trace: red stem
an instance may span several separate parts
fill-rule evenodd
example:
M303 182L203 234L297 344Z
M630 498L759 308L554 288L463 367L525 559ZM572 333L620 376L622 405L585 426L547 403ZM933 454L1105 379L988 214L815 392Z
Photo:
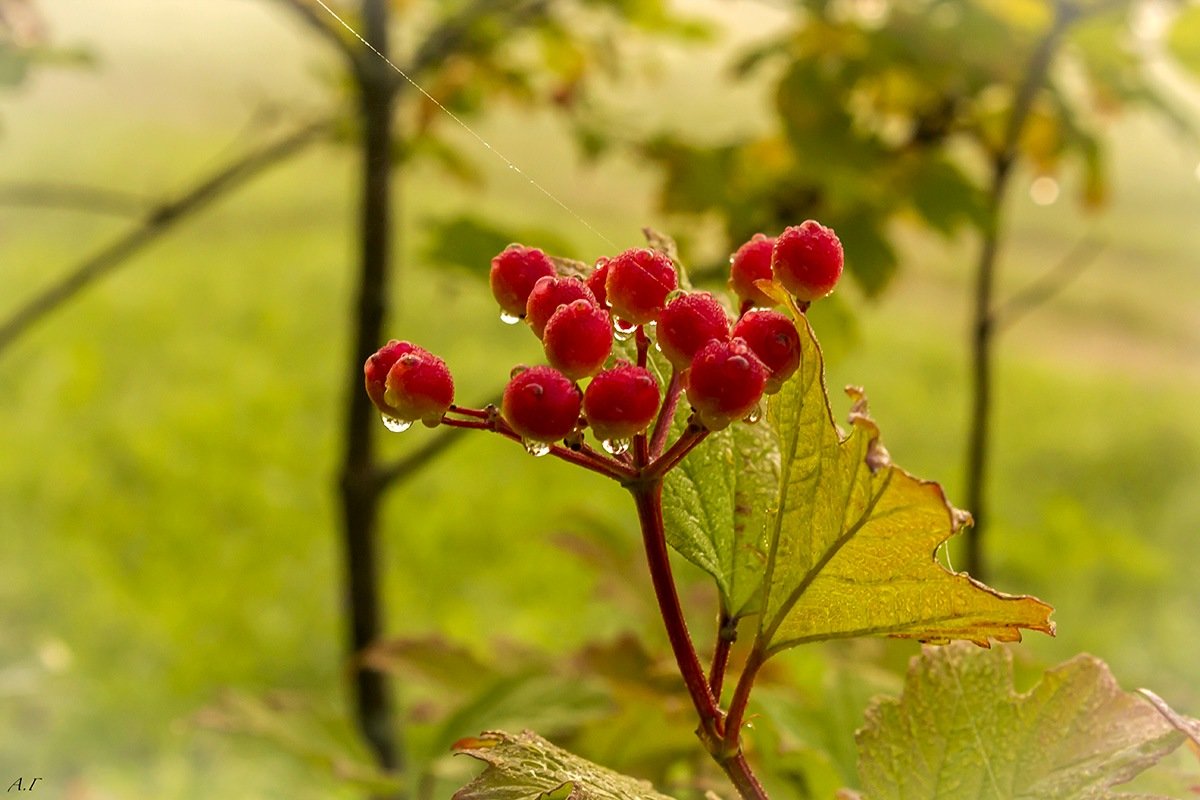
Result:
M710 431L698 425L689 425L682 435L673 443L669 449L646 467L642 474L643 478L648 481L661 480L663 476L682 461L685 456L709 435Z
M719 703L722 691L724 678L727 669L731 646L737 637L736 621L732 620L726 612L722 609L718 622L718 633L711 667L709 673L709 682L710 690L714 697Z
M637 367L645 368L647 364L647 359L650 342L648 335L645 333L644 326L638 325L636 329L635 339L637 350Z
M658 417L651 435L651 440L649 452L651 458L658 458L662 453L666 443L682 390L682 377L680 372L673 368L664 400Z
M549 453L560 459L621 482L627 481L636 477L635 470L615 460L602 455L585 445L578 451L555 444L551 446ZM513 441L522 442L522 437L510 428L502 418L483 420L460 420L444 415L440 423L448 426L468 429L489 430ZM465 413L463 409L456 408L455 413Z
M751 690L757 674L765 659L765 652L757 640L748 657L731 701L724 731L724 743L727 750L736 751L740 748L740 733Z
M747 800L770 800L742 754L736 735L731 747L723 729L722 714L706 678L686 625L670 566L662 515L661 479L640 481L630 486L638 512L649 569L660 610L677 664L700 720L699 735L706 748L726 773L741 797Z
M719 736L721 713L709 687L686 624L670 566L662 516L661 494L662 486L660 480L645 484L639 484L631 489L637 509L649 568L656 596L674 655L686 686L701 719L701 730Z

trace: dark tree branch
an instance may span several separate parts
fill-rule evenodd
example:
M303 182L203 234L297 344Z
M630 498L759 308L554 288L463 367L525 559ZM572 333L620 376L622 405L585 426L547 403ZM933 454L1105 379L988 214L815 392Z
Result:
M379 467L374 475L378 492L384 492L394 484L402 483L454 444L458 442L464 430L463 428L443 427L436 436L429 438L421 447L390 464ZM499 405L500 399L498 395L484 405Z
M173 200L165 202L151 210L140 225L69 270L67 274L25 303L0 324L0 355L33 325L71 299L94 281L108 274L145 247L171 230L179 223L315 141L331 129L333 120L324 119L306 125L285 136L248 153L219 169Z
M0 186L0 204L78 211L128 218L144 214L155 204L151 198L129 192L85 185L69 184L13 183Z
M456 15L445 20L427 36L404 70L407 75L414 76L440 62L460 48L473 25L483 16L502 13L505 17L503 24L509 28L516 28L547 10L550 4L549 0L524 0L517 2L510 0L476 0ZM397 79L405 82L403 76L396 75Z
M362 66L364 55L360 47L343 34L343 27L326 11L308 0L274 0L293 13L310 28L336 48L346 60L352 73L357 73Z
M346 364L344 442L340 487L344 579L342 589L348 623L346 646L353 666L353 718L380 766L390 772L402 772L404 764L387 676L357 658L381 637L383 629L383 604L380 597L378 540L380 487L376 478L376 442L377 412L363 388L362 366L383 338L392 263L392 114L397 91L382 60L373 56L354 72L358 91L360 128L362 132L361 190L359 214L359 264L355 281L356 296L351 319L352 343ZM363 36L379 53L389 53L387 0L362 0Z
M1054 297L1088 268L1105 248L1107 243L1088 237L1078 241L1063 258L1047 271L996 308L993 314L994 328L998 332L1010 327L1019 319Z
M993 303L997 261L1002 227L1001 218L1013 167L1017 158L1019 142L1038 90L1043 86L1054 55L1078 12L1072 5L1058 3L1052 24L1033 52L1017 90L1000 149L993 157L986 223L976 273L972 319L971 388L972 394L969 423L965 476L966 503L974 518L974 524L966 533L966 570L979 580L985 579L986 567L982 545L987 520L986 481L992 394L992 366L995 318Z

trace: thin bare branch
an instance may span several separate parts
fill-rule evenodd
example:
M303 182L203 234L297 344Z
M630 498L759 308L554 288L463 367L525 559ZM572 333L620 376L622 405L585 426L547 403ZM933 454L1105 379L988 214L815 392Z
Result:
M150 197L126 191L76 184L25 183L0 184L0 205L20 206L78 211L128 218L145 214L155 203Z
M511 0L476 0L459 13L445 20L427 36L404 70L410 76L414 76L433 65L442 61L459 49L473 25L484 15L504 13L503 25L510 28L516 28L538 15L544 13L550 6L549 0L525 0L515 3ZM396 76L399 81L404 81L403 76Z
M993 311L993 326L997 332L1009 327L1020 318L1054 297L1089 267L1106 247L1106 243L1090 236L1078 241L1063 258L1038 278L1016 293Z
M328 42L333 45L346 60L352 72L357 72L362 63L363 51L357 44L344 35L342 26L325 11L308 0L275 0L281 5L292 12L309 27Z
M305 125L284 136L245 154L214 172L173 200L163 203L151 210L140 224L94 254L84 259L57 281L26 302L0 324L0 355L33 325L71 299L93 282L111 272L145 247L172 229L182 220L207 206L318 139L332 128L332 119L323 119Z
M458 441L465 429L461 428L443 426L437 434L426 441L421 447L390 464L377 468L375 480L378 490L383 491L395 484L403 482ZM498 405L500 401L498 394L485 405Z
M990 441L989 432L992 397L992 353L995 313L993 297L1002 229L1001 216L1013 167L1017 160L1019 143L1038 91L1044 84L1052 61L1070 26L1077 17L1077 11L1063 0L1056 4L1054 20L1033 51L1016 92L1000 149L993 157L992 174L988 196L988 218L983 233L975 275L973 298L971 338L971 400L964 481L967 504L976 522L966 533L966 553L967 571L978 579L984 579L986 568L982 542L987 529L986 478Z

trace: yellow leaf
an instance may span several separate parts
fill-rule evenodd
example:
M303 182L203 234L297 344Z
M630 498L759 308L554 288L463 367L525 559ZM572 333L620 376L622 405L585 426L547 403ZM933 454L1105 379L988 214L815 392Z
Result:
M950 572L935 561L937 548L969 520L969 515L950 507L939 485L918 479L891 464L860 390L848 390L854 400L848 437L834 424L825 387L821 352L807 320L793 305L803 351L802 367L778 395L772 396L767 413L781 445L781 476L779 497L769 523L770 544L759 638L769 653L803 642L868 635L884 635L940 642L961 638L986 646L990 640L1019 641L1021 628L1053 634L1052 607L1032 597L1003 595L963 574Z

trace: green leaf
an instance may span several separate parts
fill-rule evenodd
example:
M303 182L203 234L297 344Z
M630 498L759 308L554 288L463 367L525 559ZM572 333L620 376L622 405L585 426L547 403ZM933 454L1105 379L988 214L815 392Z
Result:
M338 780L372 794L389 795L403 788L402 778L385 773L379 768L342 710L326 706L297 693L277 691L261 696L243 692L229 691L197 713L194 720L200 727L232 736L248 736L268 742L283 753L333 776Z
M1021 627L1052 634L1051 607L1034 598L1003 595L961 573L950 572L933 559L940 545L969 520L969 515L949 506L939 485L918 479L891 464L860 389L847 389L854 401L850 415L851 433L845 436L834 423L825 386L821 352L806 318L793 307L801 340L802 367L769 402L768 418L778 439L781 456L781 486L770 518L769 549L759 640L769 653L803 642L868 635L884 635L933 641L967 639L985 646L989 640L1019 640Z
M964 172L948 160L939 158L922 161L911 178L911 203L928 225L947 237L952 236L963 224L971 224L982 228L987 216L983 195L978 188Z
M873 800L928 800L970 798L981 800L1099 800L1129 796L1111 792L1112 787L1130 780L1179 746L1186 737L1161 713L1138 696L1122 692L1104 662L1083 654L1047 672L1039 684L1023 695L1014 691L1011 656L1007 650L984 651L961 645L926 649L912 660L901 698L880 700L866 712L866 726L858 733L859 771L865 795Z
M1194 76L1200 76L1200 4L1191 3L1178 14L1167 35L1167 47L1174 59Z
M516 736L498 731L489 731L479 737L461 740L454 747L455 752L484 761L488 766L481 775L453 795L453 800L672 800L667 796L654 791L649 784L594 764L559 748L528 730Z
M779 478L779 453L773 434L765 420L753 425L734 425L710 436L664 479L663 505L668 543L694 564L714 576L720 595L723 612L735 619L756 611L766 563L767 544L765 524L768 510L776 494Z
M513 241L534 242L547 252L570 253L573 249L553 232L534 228L504 229L472 215L462 215L443 219L427 219L423 228L429 233L421 256L428 262L464 268L483 277L487 277L491 259Z

